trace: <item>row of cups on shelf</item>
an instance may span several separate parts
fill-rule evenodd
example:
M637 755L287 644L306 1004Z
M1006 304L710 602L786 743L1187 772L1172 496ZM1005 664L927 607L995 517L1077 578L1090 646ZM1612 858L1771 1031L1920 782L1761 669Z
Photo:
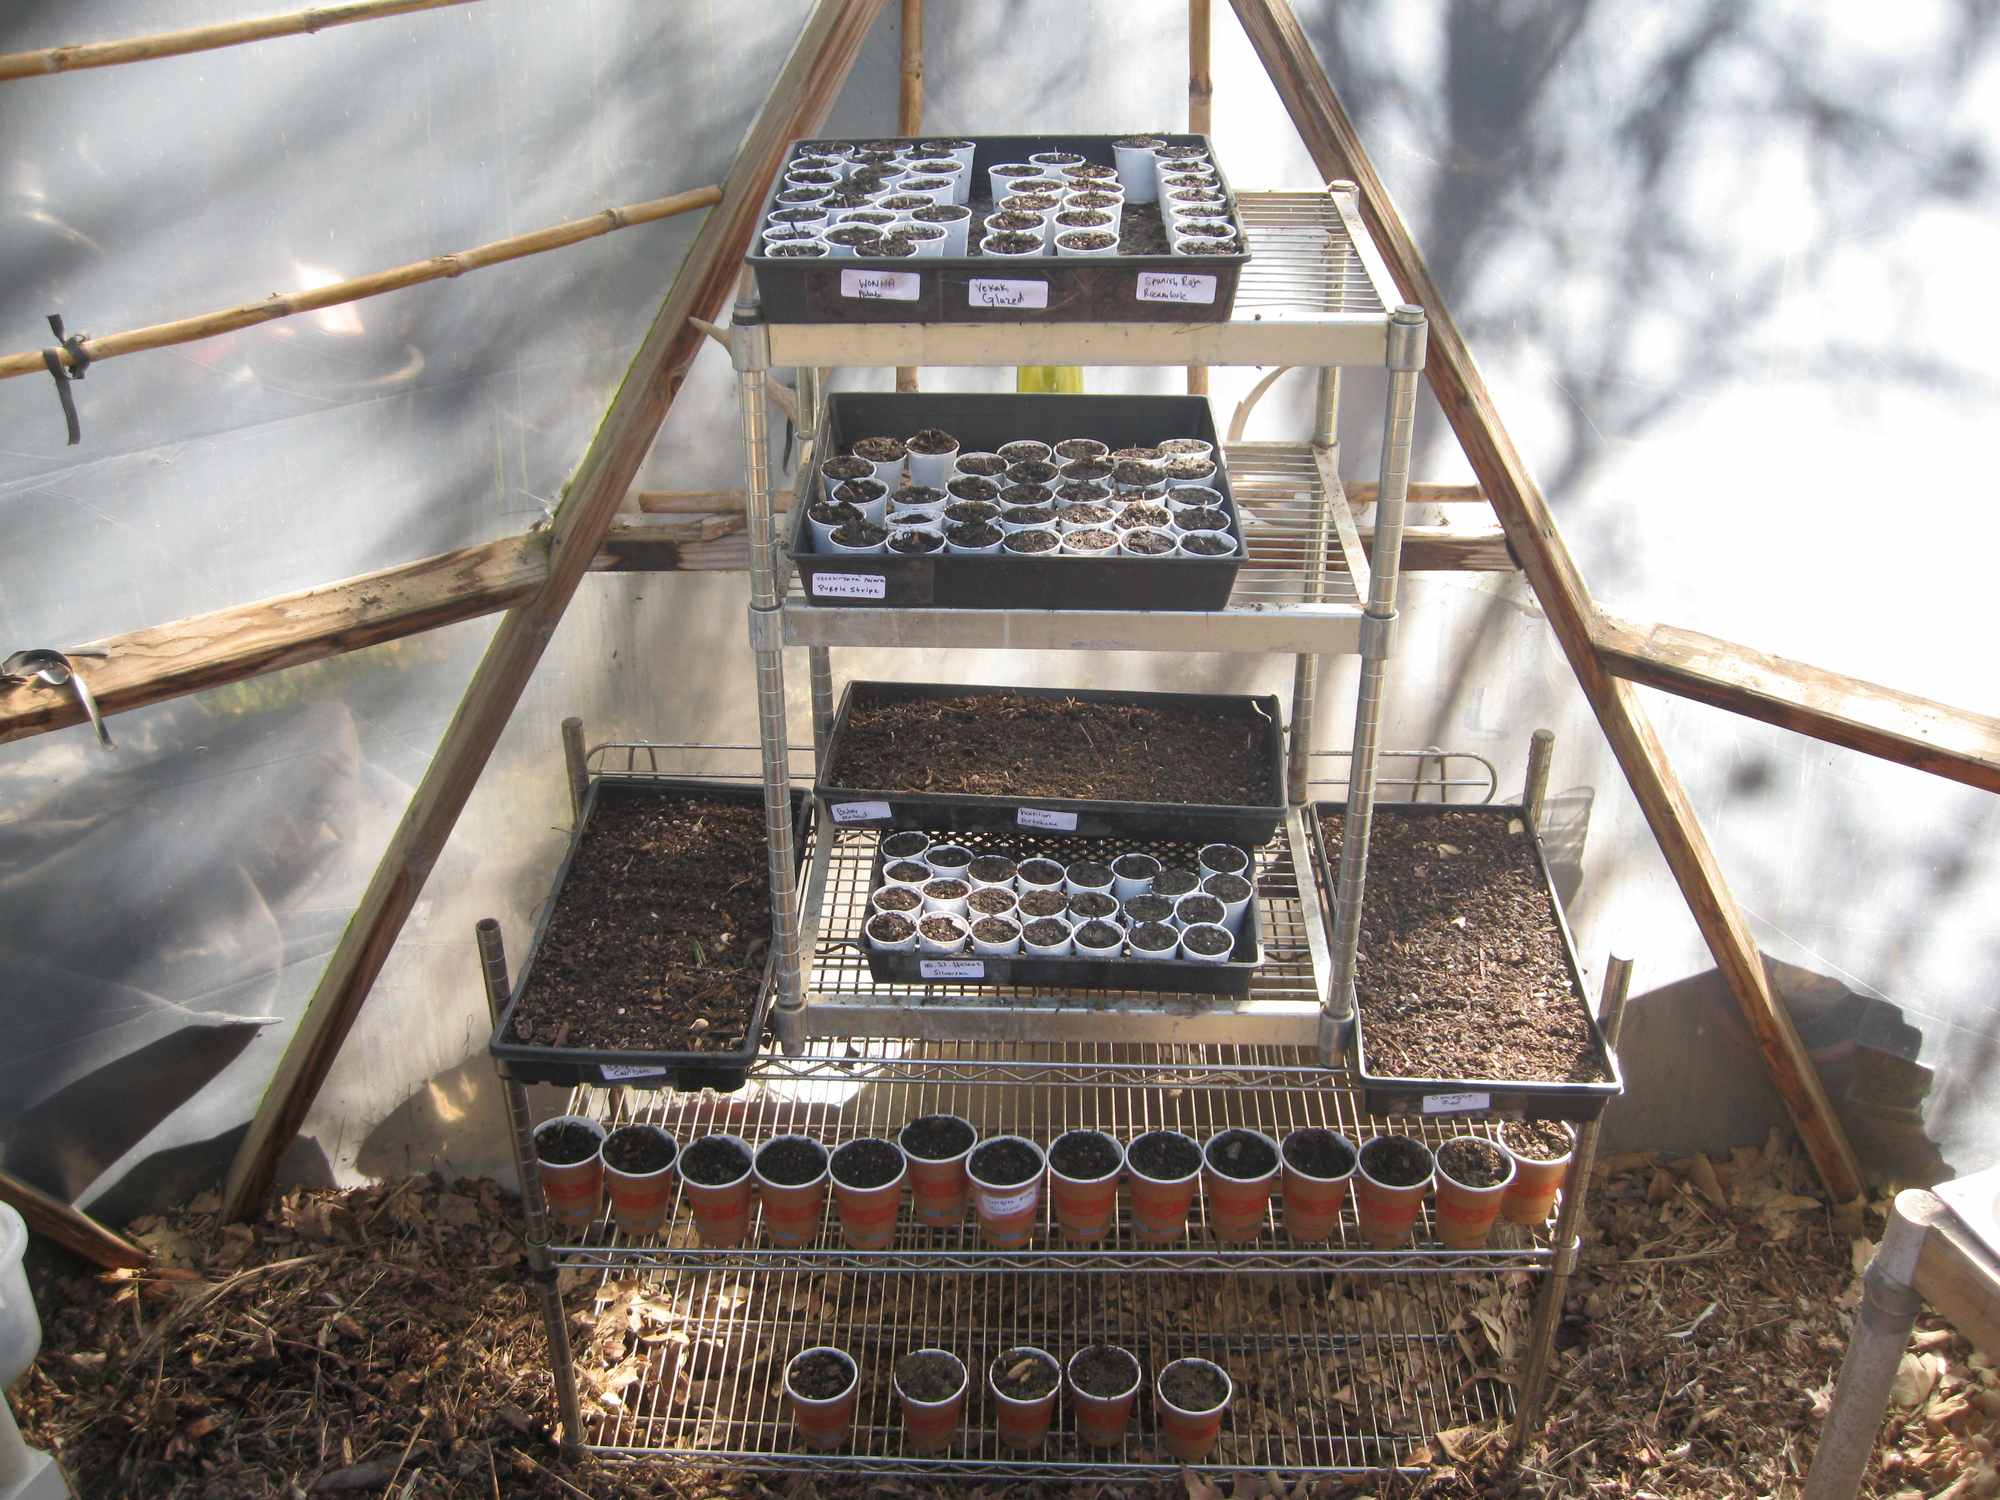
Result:
M1113 450L1101 440L1074 436L1052 444L1024 437L1001 444L993 452L963 451L956 436L940 428L927 428L907 439L868 436L849 445L849 452L823 460L819 467L823 497L833 499L842 483L869 479L892 491L905 485L947 489L961 478L981 480L1004 487L1029 483L1052 495L1068 482L1101 485L1125 494L1160 497L1173 487L1212 486L1222 469L1212 443L1196 437L1173 438ZM976 498L954 492L954 498Z
M1089 1447L1113 1447L1123 1442L1143 1376L1143 1367L1134 1353L1117 1345L1094 1345L1077 1350L1065 1365L1041 1347L1018 1345L1000 1352L988 1364L985 1385L994 1402L993 1423L999 1444L1016 1452L1032 1452L1045 1444L1060 1392L1067 1388L1079 1442ZM786 1364L783 1386L798 1434L808 1448L832 1452L850 1440L860 1391L860 1367L847 1351L823 1344L800 1352ZM915 1454L936 1454L949 1448L961 1424L971 1381L965 1362L949 1350L926 1347L902 1356L893 1368L892 1385L903 1413L907 1447ZM1161 1437L1170 1454L1184 1462L1199 1462L1211 1452L1234 1394L1234 1383L1219 1362L1188 1356L1162 1366L1154 1387Z
M665 1164L644 1173L621 1172L605 1163L606 1128L584 1116L557 1116L536 1130L542 1189L551 1215L566 1230L585 1232L601 1213L608 1184L614 1220L630 1236L657 1235L671 1214L676 1177L703 1247L740 1248L750 1235L753 1208L761 1200L764 1235L775 1249L802 1249L819 1238L831 1194L844 1245L855 1251L885 1251L895 1244L905 1186L919 1230L958 1230L970 1203L987 1246L1005 1251L1027 1247L1040 1220L1045 1185L1061 1238L1068 1244L1091 1245L1108 1238L1118 1217L1121 1181L1128 1185L1134 1238L1144 1246L1183 1239L1197 1197L1205 1197L1209 1232L1223 1245L1249 1245L1263 1231L1274 1194L1282 1204L1284 1232L1294 1244L1319 1244L1333 1237L1352 1188L1360 1238L1376 1250L1406 1245L1428 1198L1436 1190L1436 1236L1449 1249L1476 1250L1485 1244L1497 1217L1529 1227L1546 1221L1571 1159L1573 1131L1562 1153L1519 1154L1502 1140L1460 1135L1433 1152L1413 1136L1376 1135L1358 1148L1345 1135L1320 1127L1295 1128L1280 1140L1250 1127L1226 1127L1202 1143L1175 1129L1150 1129L1127 1144L1100 1130L1071 1129L1043 1148L1022 1135L981 1136L964 1117L940 1113L913 1120L895 1138L853 1138L831 1151L807 1134L780 1134L755 1147L732 1133L707 1133L684 1149L657 1125L627 1125L611 1135L646 1135ZM541 1156L545 1133L576 1125L600 1147L579 1161L553 1162ZM1498 1164L1491 1182L1460 1181L1449 1162L1462 1149Z
M785 167L785 183L815 186L854 185L880 190L941 177L951 184L950 203L969 204L974 180L975 141L960 139L924 141L802 142ZM1169 144L1163 138L1140 136L1114 142L1112 167L1089 163L1082 153L1053 150L1030 154L1025 162L998 164L987 169L991 195L996 202L1019 191L1022 183L1050 179L1116 183L1131 203L1156 202L1164 183L1176 175L1212 180L1217 176L1209 152L1198 144Z

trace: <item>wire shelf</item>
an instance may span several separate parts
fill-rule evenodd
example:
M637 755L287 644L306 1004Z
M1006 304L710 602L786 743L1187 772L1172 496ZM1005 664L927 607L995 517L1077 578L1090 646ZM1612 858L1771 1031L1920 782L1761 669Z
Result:
M1257 316L1321 316L1329 314L1386 315L1387 308L1354 239L1330 195L1324 193L1252 192L1238 194L1238 212L1249 241L1251 257L1240 276L1235 305L1239 319L1246 311Z

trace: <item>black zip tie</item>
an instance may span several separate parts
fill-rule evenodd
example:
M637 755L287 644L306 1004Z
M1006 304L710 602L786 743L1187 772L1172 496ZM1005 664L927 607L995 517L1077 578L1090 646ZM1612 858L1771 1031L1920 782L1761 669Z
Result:
M55 382L67 427L69 446L79 445L81 437L79 416L69 387L71 383L84 378L92 357L82 348L88 336L82 333L65 336L63 317L59 314L49 314L48 322L60 345L43 350L44 363ZM61 355L67 351L70 362L67 366Z

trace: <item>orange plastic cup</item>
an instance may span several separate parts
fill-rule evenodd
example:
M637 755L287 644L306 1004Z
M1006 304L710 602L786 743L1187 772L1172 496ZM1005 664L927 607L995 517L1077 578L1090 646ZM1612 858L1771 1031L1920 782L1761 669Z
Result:
M980 1140L976 1130L960 1116L947 1116L966 1126L972 1137L964 1150L949 1158L933 1160L911 1154L905 1141L898 1137L908 1160L908 1178L912 1192L914 1218L919 1225L933 1229L957 1228L963 1223L969 1199L969 1182L966 1171L966 1160Z
M581 1126L596 1137L600 1149L582 1162L567 1164L554 1164L540 1160L538 1147L538 1169L547 1210L556 1227L570 1233L586 1233L603 1208L603 1166L601 1149L606 1133L602 1123L577 1115L558 1115L536 1128L537 1141L541 1130L553 1125L574 1124Z
M700 1242L706 1248L737 1248L748 1238L753 1203L752 1152L747 1142L733 1134L717 1133L717 1138L740 1147L743 1163L741 1174L727 1183L716 1185L700 1183L687 1176L684 1166L680 1173L683 1194L689 1203ZM699 1139L682 1152L680 1166L700 1143Z
M1163 1440L1170 1453L1184 1462L1198 1462L1207 1457L1218 1439L1223 1418L1233 1396L1233 1383L1222 1367L1209 1360L1191 1358L1174 1361L1162 1369L1156 1387ZM1177 1406L1164 1393L1164 1381L1173 1370L1184 1366L1206 1366L1221 1376L1225 1384L1225 1395L1220 1403L1204 1411L1190 1411Z
M958 1367L959 1377L956 1393L946 1398L934 1401L919 1400L905 1392L898 1377L892 1383L902 1406L909 1445L912 1452L922 1454L939 1453L951 1445L961 1420L969 1383L964 1363L948 1351L936 1349L924 1349L913 1352L944 1355Z
M1500 1153L1507 1163L1507 1175L1499 1183L1484 1187L1474 1187L1454 1181L1441 1164L1436 1171L1436 1216L1439 1238L1446 1247L1464 1250L1480 1249L1486 1244L1493 1224L1500 1212L1505 1191L1515 1178L1517 1171L1514 1159L1502 1146ZM1488 1146L1496 1143L1476 1137L1460 1137L1454 1139L1475 1139Z
M832 1190L844 1242L849 1248L860 1250L886 1249L893 1244L904 1184L909 1168L908 1159L900 1147L889 1141L877 1142L894 1151L902 1164L891 1182L868 1188L848 1186L840 1180L842 1153L863 1142L851 1141L836 1149L831 1159Z
M1199 1189L1202 1173L1199 1163L1200 1143L1178 1131L1161 1130L1148 1132L1136 1138L1126 1150L1126 1166L1133 1211L1135 1237L1141 1244L1161 1244L1181 1238L1186 1232L1188 1216ZM1142 1140L1154 1135L1177 1136L1194 1148L1198 1164L1183 1176L1171 1179L1156 1178L1146 1174L1132 1158L1132 1149Z
M1277 1142L1262 1132L1242 1127L1231 1127L1212 1135L1204 1148L1203 1182L1208 1201L1210 1229L1218 1241L1227 1244L1253 1242L1262 1230L1267 1217L1270 1199L1278 1182L1282 1160ZM1255 1137L1268 1145L1272 1160L1269 1169L1253 1179L1233 1177L1217 1170L1214 1164L1217 1143L1236 1131Z
M622 1232L632 1236L656 1235L663 1226L673 1200L679 1144L658 1125L627 1125L620 1129L651 1134L666 1142L671 1157L663 1167L644 1173L624 1172L607 1160L604 1165L604 1176L613 1216Z
M1421 1182L1406 1186L1387 1184L1372 1176L1367 1168L1369 1149L1379 1140L1407 1140L1431 1160L1429 1150L1408 1136L1372 1137L1360 1150L1353 1187L1362 1236L1369 1246L1379 1249L1395 1248L1406 1242L1422 1210L1423 1203L1432 1186L1432 1175L1427 1175Z
M1116 1217L1119 1181L1124 1162L1124 1147L1103 1131L1080 1130L1067 1132L1051 1144L1051 1154L1068 1136L1094 1136L1111 1145L1118 1162L1107 1172L1092 1178L1075 1178L1060 1171L1051 1158L1047 1170L1051 1196L1058 1227L1066 1243L1091 1244L1106 1238Z
M1569 1126L1572 1149L1555 1161L1534 1160L1510 1151L1515 1163L1516 1171L1514 1179L1502 1196L1501 1213L1509 1222L1530 1227L1544 1224L1553 1213L1557 1196L1565 1181L1574 1156L1575 1131Z
M819 1346L802 1352L786 1365L784 1391L791 1405L796 1428L807 1447L821 1451L836 1449L846 1443L850 1435L858 1399L858 1368L847 1352L828 1346ZM834 1396L818 1399L802 1396L792 1387L793 1368L808 1355L829 1354L838 1357L849 1368L850 1378L845 1390Z
M1017 1451L1030 1451L1043 1446L1052 1420L1057 1396L1061 1386L1061 1367L1051 1354L1032 1346L1018 1346L997 1356L989 1367L988 1386L996 1404L995 1420L998 1438L1002 1445ZM1035 1358L1056 1373L1057 1378L1046 1395L1030 1399L1012 1397L1000 1392L998 1378L1022 1358Z
M1107 1346L1117 1348L1131 1360L1131 1384L1121 1392L1106 1396L1089 1393L1079 1388L1075 1376L1075 1365L1090 1349L1079 1350L1071 1358L1065 1372L1075 1414L1078 1439L1087 1446L1100 1447L1118 1446L1124 1440L1131 1413L1142 1379L1142 1368L1136 1356L1118 1346Z
M1000 1141L1018 1141L1038 1157L1038 1168L1023 1183L997 1184L981 1181L977 1168L969 1157L967 1168L975 1210L985 1238L992 1247L1003 1249L1022 1248L1029 1243L1038 1217L1046 1167L1046 1158L1039 1147L1021 1136L1002 1136L980 1142L982 1148Z
M752 1168L762 1206L765 1233L774 1247L799 1248L811 1243L819 1234L829 1190L829 1157L823 1145L809 1137L795 1133L771 1137L759 1147ZM819 1172L811 1181L801 1184L782 1184L771 1181L762 1170L767 1153L780 1143L802 1141L818 1154Z
M1347 1148L1351 1163L1345 1172L1334 1177L1321 1177L1306 1172L1295 1166L1287 1155L1284 1161L1281 1188L1285 1232L1293 1243L1318 1243L1326 1241L1334 1234L1355 1173L1356 1152L1352 1141L1338 1132L1325 1132ZM1284 1140L1288 1147L1294 1137L1307 1132L1293 1131Z

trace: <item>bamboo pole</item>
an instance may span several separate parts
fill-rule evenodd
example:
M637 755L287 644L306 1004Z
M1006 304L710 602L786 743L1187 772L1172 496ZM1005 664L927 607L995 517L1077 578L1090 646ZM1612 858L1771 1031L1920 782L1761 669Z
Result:
M567 487L550 526L548 579L533 596L505 614L324 971L229 1170L223 1212L235 1220L255 1211L270 1185L280 1154L299 1130L583 575L590 568L706 337L689 319L714 316L734 291L764 197L790 140L819 131L884 0L819 0L732 163L717 210L709 215Z
M48 1239L106 1269L139 1269L152 1264L149 1252L106 1227L82 1211L5 1172L0 1172L0 1200L16 1208L31 1233Z
M924 85L924 0L900 0L900 78L897 135L907 137L919 136L922 132ZM918 373L916 367L899 367L896 372L895 390L906 393L918 391Z
M1506 429L1444 297L1320 64L1288 0L1232 0L1234 8L1324 179L1356 181L1365 224L1405 298L1424 307L1430 320L1425 375L1485 494L1491 502L1688 904L1759 1045L1767 1067L1825 1184L1837 1202L1852 1201L1865 1187L1860 1165L1797 1030L1773 989L1746 919L1728 887L1694 810L1633 687L1607 671L1591 635L1596 606L1531 473Z
M0 55L0 81L154 60L332 28L358 22L471 3L476 0L348 0L295 12L95 43L75 44Z
M272 296L199 315L83 341L82 349L89 362L201 340L281 318L356 301L560 248L618 230L712 206L720 201L721 189L709 186L621 207L456 252L436 256L317 288ZM41 349L0 356L0 380L47 371ZM76 363L67 349L57 346L58 356L66 366Z
M1211 39L1211 0L1188 0L1188 23L1189 74L1188 79L1188 129L1190 133L1205 135L1211 133L1212 117ZM1209 391L1209 372L1205 366L1191 365L1186 368L1186 392L1191 395L1207 395Z

